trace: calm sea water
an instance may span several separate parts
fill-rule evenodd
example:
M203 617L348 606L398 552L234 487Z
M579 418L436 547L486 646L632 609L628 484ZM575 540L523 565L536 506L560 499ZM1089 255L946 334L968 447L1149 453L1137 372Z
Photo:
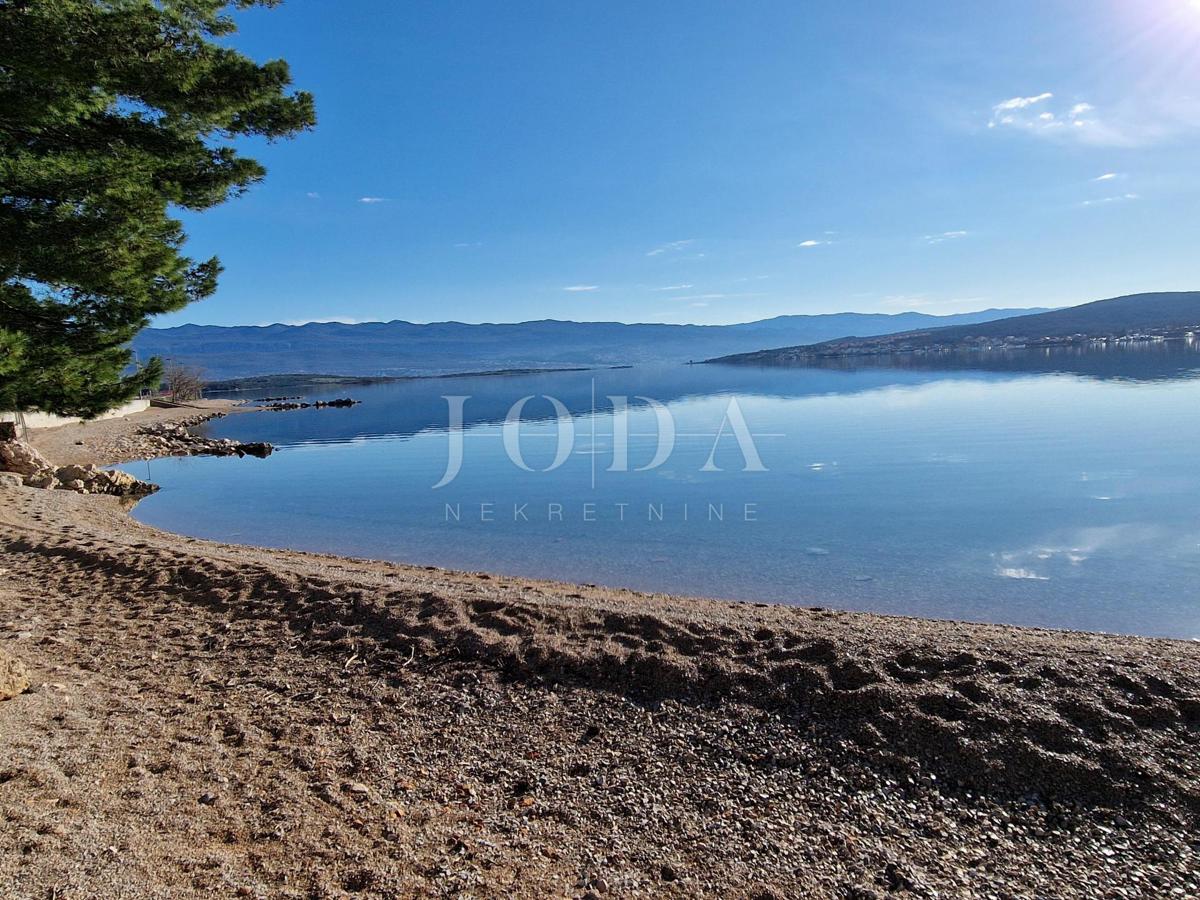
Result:
M355 408L238 414L206 426L214 436L271 441L279 448L268 460L196 458L130 464L126 469L163 486L133 511L142 522L204 538L679 593L935 617L1195 638L1200 629L1200 353L1178 344L1136 350L1013 354L867 367L764 369L678 366L498 377L441 378L306 394L315 398L350 394L364 402ZM514 403L529 395L518 422L504 427ZM461 401L462 428L451 428L451 409ZM461 466L452 465L455 444L461 444Z

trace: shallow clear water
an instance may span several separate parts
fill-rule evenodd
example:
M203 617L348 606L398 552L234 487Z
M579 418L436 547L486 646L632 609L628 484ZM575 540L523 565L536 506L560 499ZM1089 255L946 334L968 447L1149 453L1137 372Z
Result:
M214 436L271 441L279 448L268 460L196 458L130 464L126 469L163 486L133 513L151 525L212 539L690 594L971 620L1200 638L1200 354L1175 344L1136 351L1059 352L906 363L907 368L761 369L677 366L519 376L437 379L310 393L312 397L350 395L364 402L355 408L238 414L206 426ZM519 426L519 455L506 448L504 420L514 402L529 395ZM675 428L675 441L662 465L640 472L658 453L665 419ZM451 431L446 395L466 396L463 429ZM443 487L454 440L462 438L462 470ZM610 396L629 396L627 416L615 413ZM565 462L546 472L561 449ZM737 411L747 427L739 442Z

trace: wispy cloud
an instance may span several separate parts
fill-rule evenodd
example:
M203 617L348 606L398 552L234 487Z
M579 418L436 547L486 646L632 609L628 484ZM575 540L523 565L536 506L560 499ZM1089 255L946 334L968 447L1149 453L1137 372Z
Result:
M646 256L650 257L659 256L667 253L679 251L694 243L694 239L687 239L667 243L659 246L647 252Z
M1095 106L1085 102L1076 102L1066 109L1054 104L1055 95L1049 91L1037 95L1011 98L994 105L988 127L992 129L1003 128L1016 129L1047 136L1064 135L1074 130L1081 137L1084 130L1090 128L1095 131L1100 122L1090 114L1095 113Z
M310 199L319 199L321 195L318 192L312 191L306 193L306 197Z
M1140 199L1140 195L1133 193L1127 193L1125 194L1083 201L1081 206L1086 207L1099 206L1131 201L1135 201Z
M388 202L388 198L373 196L366 196L359 198L358 202L362 204L376 204Z
M991 129L1004 128L1021 130L1044 136L1059 136L1091 140L1104 137L1111 139L1106 129L1095 115L1096 109L1092 104L1085 102L1076 102L1067 107L1055 103L1055 95L1049 91L1033 96L1012 98L993 105L991 118L987 126Z
M692 284L680 284L678 285L672 285L656 288L655 290L659 292L667 292L693 289L694 285Z
M1097 177L1091 180L1098 182L1102 182L1114 180L1122 176L1117 173L1113 173L1109 172Z
M963 230L949 231L938 234L926 235L924 239L929 245L935 245L949 241L956 240L969 236L970 232Z
M1200 102L1193 98L1159 96L1125 101L1106 111L1087 101L1062 102L1051 91L1036 95L1014 97L993 105L987 125L989 129L1018 131L1048 139L1077 142L1096 146L1133 147L1151 144L1185 133L1200 130Z
M579 285L574 285L566 286L562 289L567 292L577 293L584 292L593 292L599 290L599 286L597 285L577 284Z
M995 572L997 576L1006 578L1022 580L1047 581L1051 579L1047 576L1040 575L1034 571L1029 569L1016 567L1005 567L997 566Z
M994 110L999 113L1025 109L1052 99L1054 95L1050 92L1045 92L1038 95L1026 97L1016 97L1001 102L995 105Z
M800 248L813 248L830 245L833 242L826 240L816 240L810 239L802 242L797 245Z
M484 242L478 241L472 242L458 242L454 244L454 247L459 249L468 248L474 248L482 246Z

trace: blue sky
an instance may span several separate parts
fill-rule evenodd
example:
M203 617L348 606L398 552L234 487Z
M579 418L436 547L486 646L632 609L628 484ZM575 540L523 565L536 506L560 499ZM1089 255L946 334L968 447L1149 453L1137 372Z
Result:
M1065 305L1134 291L1200 289L1200 0L1018 0L937 4L922 0L603 2L290 0L277 9L243 13L235 45L258 58L288 58L298 86L316 93L319 128L295 141L247 148L269 167L268 181L216 211L186 218L193 256L219 255L227 268L216 296L154 323L252 324L317 320L514 321L539 318L724 323L795 313L917 310L942 313L996 306Z

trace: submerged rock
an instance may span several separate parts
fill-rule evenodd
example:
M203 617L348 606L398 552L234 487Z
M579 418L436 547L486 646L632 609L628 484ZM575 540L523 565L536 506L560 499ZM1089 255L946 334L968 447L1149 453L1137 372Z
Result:
M341 398L325 401L303 402L296 401L290 402L274 402L268 403L262 408L272 411L286 411L313 408L317 409L328 408L347 408L361 403L362 401L346 398Z

